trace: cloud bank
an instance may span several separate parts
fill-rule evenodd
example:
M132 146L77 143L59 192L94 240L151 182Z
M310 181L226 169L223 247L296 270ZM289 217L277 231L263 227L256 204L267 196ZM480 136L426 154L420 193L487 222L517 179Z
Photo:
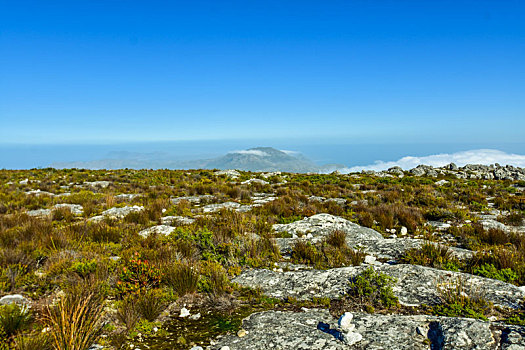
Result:
M359 172L362 170L371 170L378 171L385 170L394 166L398 166L406 170L410 169L422 164L429 165L436 167L440 167L450 163L454 163L459 166L463 166L467 164L481 164L488 165L498 163L501 165L512 165L520 167L525 167L525 155L514 154L510 154L502 151L490 149L478 149L459 152L448 154L447 153L431 155L420 157L407 156L395 161L377 161L373 164L367 165L355 166L339 170L344 173L355 172Z
M269 155L265 152L260 150L236 150L238 151L233 151L228 153L241 154L254 155L263 157Z

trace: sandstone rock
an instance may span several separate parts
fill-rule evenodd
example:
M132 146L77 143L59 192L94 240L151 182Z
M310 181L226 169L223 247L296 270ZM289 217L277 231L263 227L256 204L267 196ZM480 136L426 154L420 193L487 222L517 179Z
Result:
M224 170L216 171L214 174L217 176L225 175L226 176L233 179L238 178L241 174L236 170L228 169L230 170Z
M35 217L43 218L51 216L52 212L50 209L35 209L37 210L33 210L27 211L27 215Z
M200 204L213 202L216 198L215 196L211 195L200 195L198 196L188 196L172 198L171 199L172 204L177 204L181 201L184 200L189 202L193 204Z
M120 201L131 201L135 199L136 198L142 197L142 194L117 194L119 195L115 195L115 199L119 200Z
M336 328L337 321L326 310L312 309L304 312L280 311L268 311L252 314L243 321L243 327L249 334L241 338L231 335L220 337L216 345L216 349L226 346L233 350L242 349L250 350L271 348L286 349L385 349L393 350L410 349L435 349L497 349L500 345L502 349L516 349L523 344L524 331L522 327L511 326L505 329L501 337L501 345L493 336L489 322L471 319L442 317L422 315L409 316L397 315L379 315L359 313L354 314L355 332L343 333ZM355 341L352 345L345 343L345 339Z
M126 206L124 207L117 207L111 208L102 212L102 216L118 219L121 219L133 212L139 212L145 209L144 208L143 206Z
M483 292L485 299L492 302L497 306L517 308L525 293L516 286L497 280L490 279L459 272L446 271L422 266L401 264L397 265L382 265L373 268L395 278L397 281L393 289L400 302L405 305L416 306L423 304L431 305L439 303L438 285L455 284L460 278L473 288ZM339 298L347 292L350 279L363 271L368 267L364 266L348 267L325 270L306 270L279 272L261 269L248 270L235 277L232 281L241 285L253 288L260 288L267 295L278 298L292 297L302 300L307 300L317 297Z
M371 229L363 227L342 218L328 214L319 214L288 224L277 224L273 225L273 229L277 232L287 232L297 237L311 233L316 240L320 240L334 231L339 230L345 232L347 236L347 241L349 240L351 244L356 242L383 239L382 235Z
M39 190L41 189L37 189L35 190L31 190L25 193L28 195L41 196L43 195L53 197L55 196L55 194L50 192L44 191Z
M167 216L161 218L161 223L164 225L177 225L175 226L182 225L189 225L195 222L195 219L191 218L192 217L176 216Z
M71 212L72 214L77 215L82 215L83 213L83 209L82 205L74 204L63 203L61 204L57 204L53 207L57 209L64 208L68 208Z
M211 204L207 205L202 208L203 213L211 213L216 212L222 209L237 209L241 207L241 204L240 204L236 202L223 202L225 203Z
M297 240L307 240L313 243L319 242L335 230L339 230L345 232L346 236L346 242L349 246L354 248L358 247L367 253L383 259L392 260L396 260L407 250L413 248L419 248L425 243L423 240L410 238L394 238L386 239L379 233L369 228L363 227L347 220L343 218L327 214L319 214L288 224L277 224L273 225L273 229L277 232L288 232L294 237L290 238L277 238L276 243L283 254L288 254ZM462 259L470 257L473 253L467 250L456 248L450 248L451 252L459 258Z
M30 301L26 298L20 294L12 294L10 295L6 295L0 298L0 305L16 304L21 305L26 305L30 304Z
M83 185L88 187L95 188L99 187L100 188L106 188L112 183L108 181L95 181L93 182L84 182Z
M240 183L246 185L252 184L267 185L270 183L266 181L261 179L253 178L254 179L250 179L242 182Z
M139 235L145 238L152 234L155 234L167 236L168 235L175 230L175 228L171 226L163 225L157 225L146 229L139 232Z

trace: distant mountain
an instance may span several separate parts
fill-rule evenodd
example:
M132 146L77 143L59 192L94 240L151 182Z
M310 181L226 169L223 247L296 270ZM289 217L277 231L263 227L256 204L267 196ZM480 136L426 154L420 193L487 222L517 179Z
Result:
M269 147L257 147L244 150L234 151L230 152L223 156L213 159L205 159L185 161L178 161L170 160L166 154L160 153L143 153L113 152L109 158L100 160L68 162L53 163L50 167L59 168L111 169L120 169L124 168L137 169L141 169L145 168L152 169L219 169L223 170L228 169L235 169L249 171L274 171L295 172L299 173L306 172L319 172L325 168L317 165L299 153L290 151L284 151Z
M210 161L206 164L206 168L229 169L236 169L250 171L271 171L302 172L315 172L321 169L317 165L298 153L278 150L271 147L257 147L246 150L231 152L219 158Z

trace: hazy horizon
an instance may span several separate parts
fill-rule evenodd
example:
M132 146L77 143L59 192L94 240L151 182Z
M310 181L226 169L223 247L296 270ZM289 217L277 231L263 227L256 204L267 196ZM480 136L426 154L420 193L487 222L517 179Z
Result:
M405 157L418 157L419 163L404 162L403 164L427 164L433 160L430 156L442 154L450 155L451 162L455 155L474 150L497 150L503 152L496 161L485 153L469 155L475 163L491 164L498 162L505 164L504 160L511 159L510 164L525 167L521 159L525 159L525 142L521 143L494 144L486 143L479 144L469 143L459 144L443 143L393 144L389 143L379 144L366 144L335 142L324 140L305 140L301 142L285 140L222 140L216 141L146 142L102 144L70 144L40 145L0 144L0 168L13 169L26 169L44 167L63 162L84 162L108 159L161 159L177 161L190 161L215 158L227 153L256 147L267 146L283 150L299 152L317 165L338 164L350 169L377 169L377 163L382 164L399 165L395 163ZM508 158L512 155L523 155L522 158ZM484 157L488 158L486 162L480 161Z

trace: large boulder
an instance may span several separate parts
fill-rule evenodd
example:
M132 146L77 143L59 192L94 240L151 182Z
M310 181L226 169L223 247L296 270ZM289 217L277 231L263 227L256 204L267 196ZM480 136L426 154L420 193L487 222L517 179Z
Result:
M227 346L232 350L287 349L371 349L407 350L418 349L511 349L507 345L513 344L517 350L525 344L518 330L512 330L513 343L500 336L494 337L491 327L491 323L472 319L442 317L422 315L409 316L397 315L379 315L356 313L352 321L355 326L353 333L361 335L360 340L351 345L345 343L345 331L337 327L337 319L330 315L327 310L318 309L304 310L303 312L283 311L267 311L252 314L244 320L242 326L246 333L244 337L229 335L219 338L213 349L220 349Z

